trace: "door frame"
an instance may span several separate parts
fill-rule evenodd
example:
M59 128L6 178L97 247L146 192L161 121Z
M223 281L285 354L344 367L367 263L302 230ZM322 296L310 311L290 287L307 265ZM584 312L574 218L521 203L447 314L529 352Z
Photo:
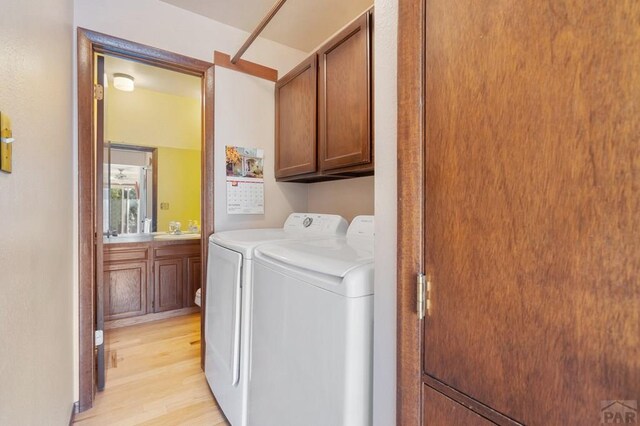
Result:
M78 272L79 288L78 292L79 354L79 392L78 411L84 411L92 407L94 399L95 383L94 327L95 303L95 263L96 259L95 238L102 238L101 234L95 236L96 206L97 148L95 139L94 106L94 53L101 53L132 60L159 67L200 77L202 82L201 187L201 234L202 282L206 282L206 263L209 235L213 233L214 219L213 199L214 193L214 68L212 63L207 62L78 27L77 32L77 85L78 107ZM202 286L201 345L201 365L204 366L204 332L205 286Z
M398 92L397 137L398 171L397 242L399 250L397 256L397 369L396 412L397 424L405 426L422 426L422 375L423 321L418 319L416 307L417 299L416 281L418 273L424 272L424 249L425 186L426 174L424 166L427 154L425 135L425 116L424 105L425 95L425 0L398 0Z

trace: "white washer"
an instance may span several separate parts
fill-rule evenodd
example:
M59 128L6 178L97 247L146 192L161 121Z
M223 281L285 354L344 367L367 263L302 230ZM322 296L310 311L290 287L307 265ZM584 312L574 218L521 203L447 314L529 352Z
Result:
M249 358L248 348L250 341L250 312L252 280L252 260L255 247L266 242L286 240L332 238L338 235L344 235L348 225L345 219L336 215L293 213L288 218L282 228L227 231L213 234L209 239L205 319L205 375L218 403L233 426L246 426L247 389Z
M254 276L251 342L251 366L249 382L248 424L252 426L329 426L353 426L370 425L372 421L372 345L373 323L373 216L359 216L354 219L345 237L315 241L283 242L263 245L257 248L254 258Z

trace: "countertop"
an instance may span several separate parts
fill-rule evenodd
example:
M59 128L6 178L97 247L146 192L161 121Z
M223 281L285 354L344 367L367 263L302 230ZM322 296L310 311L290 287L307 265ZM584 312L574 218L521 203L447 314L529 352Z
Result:
M119 236L109 238L105 237L103 239L103 244L137 243L154 242L166 242L170 241L174 242L183 241L192 241L200 239L200 233L184 233L175 235L164 232L154 232L156 233L144 234L126 234Z

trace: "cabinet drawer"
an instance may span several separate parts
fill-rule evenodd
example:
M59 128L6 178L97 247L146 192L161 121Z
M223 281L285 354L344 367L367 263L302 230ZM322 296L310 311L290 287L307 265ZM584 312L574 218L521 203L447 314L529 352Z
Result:
M175 244L155 247L154 252L154 258L179 257L194 255L199 255L200 251L200 243L198 239L198 243L194 244Z
M135 261L140 261L147 260L149 251L147 247L110 247L105 244L104 257L104 263L114 262Z

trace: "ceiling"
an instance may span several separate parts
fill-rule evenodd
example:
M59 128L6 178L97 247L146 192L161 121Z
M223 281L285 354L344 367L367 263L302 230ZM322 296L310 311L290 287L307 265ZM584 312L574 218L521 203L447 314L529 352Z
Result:
M139 182L140 176L141 167L137 166L124 165L116 164L112 164L111 167L110 183L114 184L125 185L134 185Z
M148 65L133 61L105 55L105 70L109 85L113 85L113 73L123 73L131 75L135 80L136 88L142 88L168 94L199 99L201 95L201 78Z
M261 34L264 38L269 39L302 51L311 52L333 34L367 9L373 4L373 0L288 0ZM275 3L276 0L161 0L161 1L251 33Z

